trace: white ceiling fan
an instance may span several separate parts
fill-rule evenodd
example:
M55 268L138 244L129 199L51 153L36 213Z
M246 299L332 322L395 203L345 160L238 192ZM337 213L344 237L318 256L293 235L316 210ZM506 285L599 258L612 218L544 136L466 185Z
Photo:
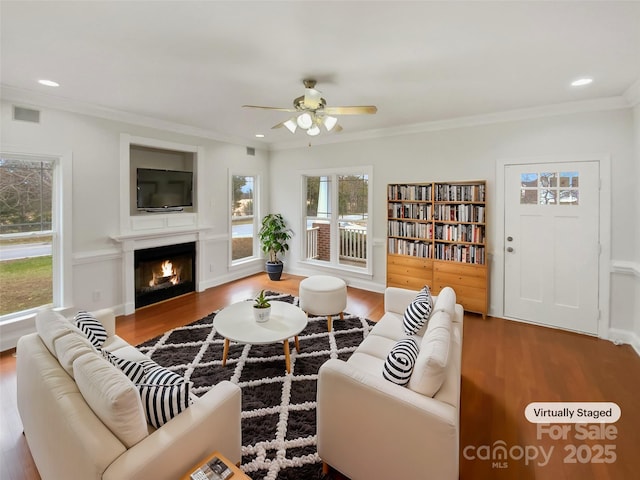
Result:
M292 134L299 127L312 137L319 134L323 125L327 131L340 132L342 128L337 122L336 116L347 115L376 114L377 106L344 106L328 107L320 91L315 88L317 80L307 79L302 81L305 87L305 94L293 99L293 108L275 107L251 105L243 105L243 107L264 109L295 113L296 115L283 122L274 125L271 129L286 127Z

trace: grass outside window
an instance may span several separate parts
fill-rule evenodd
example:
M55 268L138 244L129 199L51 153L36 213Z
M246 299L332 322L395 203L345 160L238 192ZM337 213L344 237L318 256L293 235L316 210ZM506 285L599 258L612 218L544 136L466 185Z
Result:
M52 255L13 260L0 261L0 315L12 313L53 303L52 266Z

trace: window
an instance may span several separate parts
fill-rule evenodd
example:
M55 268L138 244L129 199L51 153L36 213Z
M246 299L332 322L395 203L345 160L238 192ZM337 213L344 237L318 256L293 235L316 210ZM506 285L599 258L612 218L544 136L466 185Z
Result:
M0 289L2 293L2 300L0 304L0 317L8 316L53 303L54 295L52 242L53 238L53 202L54 162L49 159L28 159L14 158L3 155L0 159L0 244L2 251L0 258Z
M305 229L303 252L306 261L334 266L345 269L370 272L370 246L368 240L371 229L368 217L370 198L369 182L371 176L367 169L318 174L308 174L303 176L305 211L304 225Z
M579 205L579 172L571 171L573 172L555 172L525 173L521 174L521 195L520 204L526 204L555 205Z
M257 252L256 237L257 228L255 210L255 194L256 176L231 175L231 257L232 263L256 257Z

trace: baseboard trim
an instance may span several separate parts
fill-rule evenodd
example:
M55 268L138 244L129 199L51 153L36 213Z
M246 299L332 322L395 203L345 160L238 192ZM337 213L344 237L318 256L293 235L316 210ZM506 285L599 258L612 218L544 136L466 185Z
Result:
M621 329L611 328L609 330L607 339L611 341L616 344L627 344L631 346L635 351L638 356L640 356L640 336L633 332Z

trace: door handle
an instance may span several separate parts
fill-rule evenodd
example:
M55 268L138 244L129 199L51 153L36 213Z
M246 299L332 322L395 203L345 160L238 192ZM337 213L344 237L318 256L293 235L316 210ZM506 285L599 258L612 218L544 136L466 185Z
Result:
M513 252L514 250L512 247L508 247L507 250L507 252Z

